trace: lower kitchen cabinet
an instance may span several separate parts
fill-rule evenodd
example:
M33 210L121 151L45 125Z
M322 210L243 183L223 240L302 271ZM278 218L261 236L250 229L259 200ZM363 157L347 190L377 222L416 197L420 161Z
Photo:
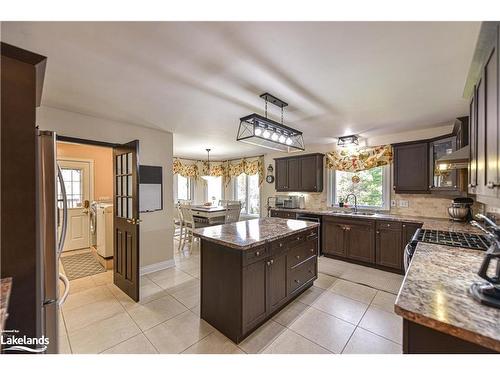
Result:
M288 219L294 219L296 218L296 214L295 212L276 210L271 210L270 215L272 217L276 217Z
M326 215L323 219L323 226L322 230L323 236L323 254L344 257L355 260L372 263L374 260L374 220L368 220L344 219Z
M401 267L403 254L402 237L402 224L399 222L378 221L375 240L375 258L376 264L387 267L398 269Z
M235 342L239 343L254 330L291 301L312 285L317 276L318 228L314 228L247 250L239 250L202 239L201 264L201 317Z

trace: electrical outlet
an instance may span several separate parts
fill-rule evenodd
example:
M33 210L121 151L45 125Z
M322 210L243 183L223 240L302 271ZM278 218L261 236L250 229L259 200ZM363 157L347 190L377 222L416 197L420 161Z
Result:
M409 206L409 201L407 200L399 200L399 207L404 208L408 208Z
M397 200L393 199L391 201L391 207L396 207L397 206L396 201Z

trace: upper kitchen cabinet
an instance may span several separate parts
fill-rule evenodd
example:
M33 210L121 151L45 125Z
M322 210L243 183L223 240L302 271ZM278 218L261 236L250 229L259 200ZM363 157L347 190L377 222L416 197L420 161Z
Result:
M499 135L500 135L498 114L499 98L498 94L499 86L498 78L499 72L498 52L500 35L500 22L483 22L463 95L469 98L469 115L470 151L468 192L476 195L476 201L497 206L500 202L500 194Z
M394 189L396 193L429 193L429 144L426 140L421 142L413 142L393 144L394 154Z
M319 153L309 154L275 159L275 166L276 172L275 187L278 192L323 192L323 172L324 174L323 161L324 155Z

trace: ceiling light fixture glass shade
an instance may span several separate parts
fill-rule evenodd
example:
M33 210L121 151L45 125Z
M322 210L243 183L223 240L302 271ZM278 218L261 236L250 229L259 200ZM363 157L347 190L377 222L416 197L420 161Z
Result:
M265 117L254 113L244 117L240 118L240 123L237 136L238 141L279 151L287 152L302 151L305 149L302 132L289 127L283 124L283 108L288 104L269 94L266 93L259 96L266 101ZM268 118L267 115L267 103L269 102L281 108L281 123Z
M356 135L351 135L347 136L343 136L338 138L338 141L337 145L343 147L351 145L359 145L359 137Z

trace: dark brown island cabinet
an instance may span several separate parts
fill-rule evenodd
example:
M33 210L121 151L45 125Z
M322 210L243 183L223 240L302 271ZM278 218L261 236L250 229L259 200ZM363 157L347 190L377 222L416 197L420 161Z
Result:
M318 153L310 154L275 159L275 189L279 192L323 192L323 177L324 171L323 164L324 154Z
M201 317L237 344L290 302L311 286L317 277L318 229L317 226L248 249L240 249L201 238Z

